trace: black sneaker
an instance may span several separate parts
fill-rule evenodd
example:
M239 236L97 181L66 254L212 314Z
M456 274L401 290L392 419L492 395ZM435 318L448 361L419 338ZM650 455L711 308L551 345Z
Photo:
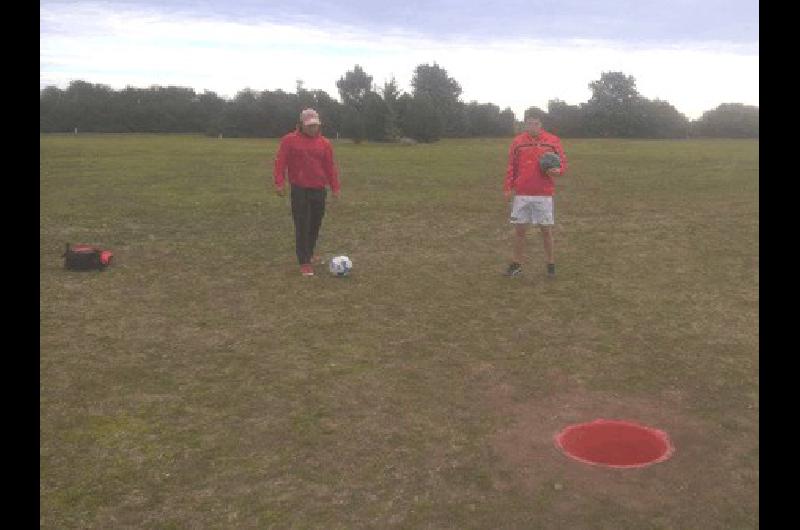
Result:
M511 277L520 275L522 272L522 268L520 264L515 262L516 263L511 263L508 268L504 274L506 276Z
M554 278L556 277L555 264L547 264L547 274L548 278Z

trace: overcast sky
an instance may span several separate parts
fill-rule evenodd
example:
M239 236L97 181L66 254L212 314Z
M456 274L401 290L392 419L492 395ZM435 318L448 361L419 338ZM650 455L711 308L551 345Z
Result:
M335 82L358 63L379 87L394 76L402 90L411 91L410 81L416 65L437 63L462 85L462 101L489 102L512 109L520 120L525 109L534 105L546 110L548 101L556 98L577 106L591 97L588 85L606 71L621 71L635 78L638 90L645 98L666 100L692 120L722 103L759 104L758 2L754 0L587 0L474 2L401 0L393 2L294 0L230 1L144 0L84 1L46 0L40 1L40 87L54 85L65 88L72 79L105 84L114 88L180 85L233 97L240 89L295 91L298 78L307 89L320 89L338 99Z

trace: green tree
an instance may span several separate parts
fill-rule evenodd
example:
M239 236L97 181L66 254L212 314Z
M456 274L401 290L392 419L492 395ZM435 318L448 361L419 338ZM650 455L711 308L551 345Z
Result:
M621 72L603 72L599 80L588 83L593 95L584 107L586 130L592 135L604 137L635 137L640 132L639 128L640 118L640 96L636 88L634 77L625 75Z
M513 136L515 132L515 115L511 108L507 107L500 113L499 120L499 130L498 132L500 136Z
M66 109L64 116L69 131L76 129L83 132L101 132L109 100L107 96L107 87L78 80L70 83L64 94L64 102Z
M423 93L410 98L407 102L407 106L404 110L402 125L403 130L406 135L421 142L434 142L440 139L442 134L442 121L436 109L436 105L434 101L430 96Z
M223 114L226 102L213 91L205 91L197 97L196 112L198 116L199 128L201 131L209 135L218 134L218 126Z
M385 82L381 91L388 113L386 125L385 137L389 140L396 140L402 135L402 131L399 125L400 105L399 101L402 94L397 85L397 80L393 77L389 82Z
M548 113L545 111L535 106L531 106L524 111L523 117L523 121L529 118L538 118L545 121L548 117Z
M438 128L447 136L457 136L466 134L466 122L463 104L460 104L459 98L462 92L462 88L457 81L449 76L446 70L435 63L433 65L423 64L417 66L412 77L411 84L413 88L412 93L415 99L419 97L423 98L417 104L425 106L429 101L433 106L433 111L439 123Z
M394 104L394 108L397 118L397 125L400 131L400 136L411 137L410 132L407 128L407 117L413 101L413 97L408 93L402 93L397 99Z
M262 103L260 94L251 89L247 88L238 92L233 99L226 107L221 122L221 133L227 137L262 137L268 135L269 125L268 115Z
M352 107L360 110L363 108L367 94L371 91L372 81L372 77L365 73L359 65L355 65L354 69L348 72L336 82L336 85L344 105Z
M548 102L548 110L545 128L558 135L564 137L579 137L586 136L586 131L584 123L584 113L580 106L574 105L570 105L563 101L558 99L553 99Z
M65 116L67 112L67 106L64 91L55 86L48 86L40 91L40 132L68 132L70 129Z
M759 107L746 105L739 103L723 103L716 108L705 112L699 119L692 123L691 132L693 136L729 138L759 138Z
M336 83L342 102L345 108L342 125L344 135L349 137L358 143L366 137L366 131L364 111L368 95L371 91L372 79L359 65L355 65L354 69L345 73Z
M297 95L280 90L274 91L262 91L258 96L257 101L260 117L263 121L263 127L261 135L265 137L280 137L288 133L296 128L298 121L300 112L303 106L299 101Z
M642 99L639 104L642 108L643 124L642 136L650 138L686 138L689 133L689 122L686 117L667 102L659 99L653 100Z
M385 141L387 138L387 132L389 125L390 112L388 107L384 100L375 92L369 91L366 96L363 111L364 133L365 137L371 141Z
M468 124L468 135L474 137L489 137L508 136L514 134L514 124L515 120L513 112L510 108L506 108L502 113L498 106L490 103L480 104L475 101L471 101L465 108Z

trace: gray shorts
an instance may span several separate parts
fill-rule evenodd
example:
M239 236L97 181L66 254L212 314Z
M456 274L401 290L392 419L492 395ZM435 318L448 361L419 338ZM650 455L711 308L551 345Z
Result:
M552 196L514 196L510 218L511 224L530 224L548 226L554 225L554 205Z

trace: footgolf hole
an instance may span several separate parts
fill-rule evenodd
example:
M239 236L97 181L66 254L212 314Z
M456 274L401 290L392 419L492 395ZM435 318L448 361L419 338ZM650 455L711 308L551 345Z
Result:
M628 421L599 419L592 422L572 425L559 432L555 437L556 446L569 457L584 463L615 468L638 468L661 462L670 458L674 450L667 434L663 431Z

